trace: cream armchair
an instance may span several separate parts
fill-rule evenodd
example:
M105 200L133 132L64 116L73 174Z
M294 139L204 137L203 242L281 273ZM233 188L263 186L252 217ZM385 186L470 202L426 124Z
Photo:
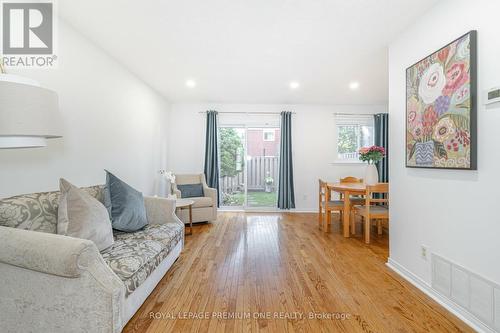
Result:
M197 184L202 184L204 197L196 197L188 198L194 201L192 212L193 223L209 221L207 222L215 222L217 218L217 198L218 194L216 189L208 187L204 174L175 174L176 180L175 184L172 184L174 194L176 194L178 198L182 198L181 192L177 187L177 185ZM177 213L179 218L185 223L189 222L188 209L184 209Z

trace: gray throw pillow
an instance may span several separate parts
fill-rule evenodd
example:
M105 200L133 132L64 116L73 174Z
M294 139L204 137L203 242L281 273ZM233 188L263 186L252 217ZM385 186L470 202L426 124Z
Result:
M58 210L57 229L57 233L63 235L90 240L94 242L100 251L104 250L114 243L112 228L108 213L103 204L86 192L73 185L64 179L60 179L60 197Z
M201 184L185 184L183 185L177 185L177 188L180 190L182 199L183 198L202 197L204 196L203 185Z
M111 209L112 228L124 232L134 232L143 228L148 224L147 220L143 194L130 186L108 171L106 169L106 186L105 191L109 191L105 195L105 201L109 201Z

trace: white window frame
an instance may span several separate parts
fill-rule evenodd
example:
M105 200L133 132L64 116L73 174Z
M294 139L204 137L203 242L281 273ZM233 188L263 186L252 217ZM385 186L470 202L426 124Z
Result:
M374 118L373 114L359 115L339 114L335 114L334 117L334 157L335 155L334 164L363 164L364 162L360 161L358 156L351 158L339 158L338 149L338 134L339 132L338 127L341 126L351 125L356 126L368 126L374 128ZM358 142L358 149L362 145ZM362 139L359 136L358 140ZM373 136L372 134L372 139L374 139ZM374 145L373 141L371 144Z
M270 142L276 141L276 133L275 129L264 129L263 132L263 141ZM272 140L270 139L266 139L266 133L272 133Z

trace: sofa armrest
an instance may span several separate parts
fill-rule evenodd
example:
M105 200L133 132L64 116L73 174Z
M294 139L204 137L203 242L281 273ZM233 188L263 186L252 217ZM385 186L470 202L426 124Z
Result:
M66 277L76 277L80 276L84 256L89 255L100 256L97 248L92 241L65 236L6 227L0 227L0 262L36 271Z
M145 204L148 223L153 224L178 223L182 224L182 223L175 214L175 200L171 199L156 197L151 197L145 196L144 199Z
M94 243L90 241L66 236L5 227L0 227L0 271L2 278L0 289L1 300L0 305L0 321L5 332L24 332L36 330L42 332L71 332L82 331L110 333L117 333L122 330L123 306L125 291L125 286L116 274L107 266Z

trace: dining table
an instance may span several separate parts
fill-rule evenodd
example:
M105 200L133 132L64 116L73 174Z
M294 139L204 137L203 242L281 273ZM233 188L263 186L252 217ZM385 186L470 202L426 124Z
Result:
M347 238L350 237L350 216L351 204L350 199L351 195L365 196L367 188L365 183L357 183L338 182L334 183L327 183L326 199L327 201L332 200L331 197L332 192L336 192L342 194L344 198L343 202L344 202L343 226L343 236Z

